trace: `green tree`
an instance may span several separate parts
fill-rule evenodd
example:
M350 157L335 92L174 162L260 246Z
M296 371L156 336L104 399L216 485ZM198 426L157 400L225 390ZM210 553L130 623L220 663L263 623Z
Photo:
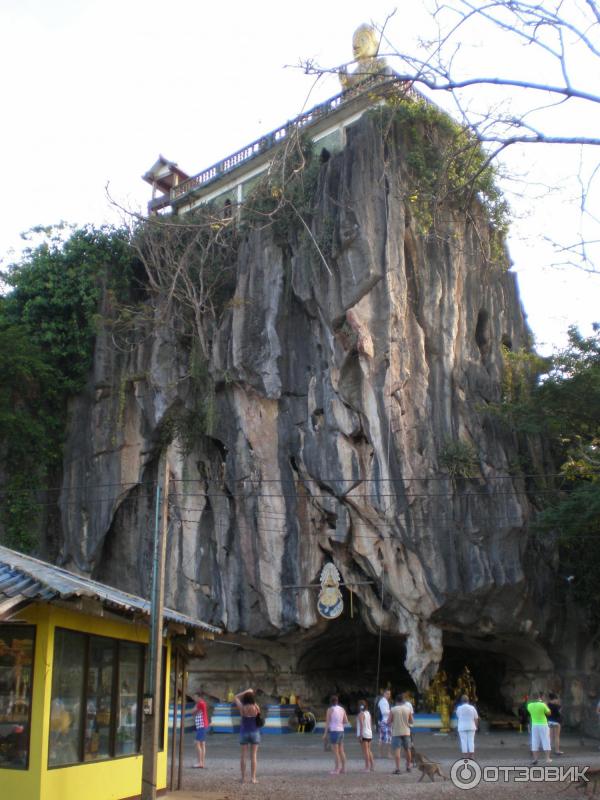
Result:
M558 536L563 577L568 578L576 598L587 610L594 625L600 626L600 486L600 325L595 325L593 336L583 337L574 327L570 328L568 348L548 360L546 370L526 392L513 393L505 402L504 411L521 430L541 433L550 442L556 462L564 479L547 505L538 516L536 527L538 531Z
M41 498L49 475L60 467L68 398L82 388L91 365L99 300L103 291L110 290L122 295L127 292L135 262L127 231L108 228L95 229L90 227L74 230L65 238L64 227L35 230L44 237L42 243L26 251L21 261L11 266L2 277L9 290L0 300L0 525L5 544L25 550L34 549L40 520Z

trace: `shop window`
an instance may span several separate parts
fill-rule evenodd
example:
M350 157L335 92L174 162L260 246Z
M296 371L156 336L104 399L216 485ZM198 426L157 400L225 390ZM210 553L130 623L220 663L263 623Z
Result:
M0 625L0 768L27 769L28 765L30 738L32 689L35 635L35 628L31 626L12 624Z
M82 729L82 716L81 712L84 695L84 683L86 648L87 641L84 635L71 631L58 629L55 634L50 717L49 748L49 766L77 763L80 759L80 746Z
M55 636L49 741L49 767L101 760L138 753L141 748L141 717L145 647L140 644L61 629L56 629Z
M131 643L121 642L119 649L119 688L115 750L115 755L123 755L138 752L141 738L141 717L138 713L141 703L141 689L143 673L143 661L139 646Z
M84 761L108 758L111 754L111 740L112 722L114 715L113 692L113 683L116 671L116 659L117 641L98 637L90 637L90 646L87 672L86 717L84 739Z

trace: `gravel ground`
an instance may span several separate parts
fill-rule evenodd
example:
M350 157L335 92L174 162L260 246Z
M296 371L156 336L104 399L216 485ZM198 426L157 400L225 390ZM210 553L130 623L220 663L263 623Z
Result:
M357 797L361 800L401 800L406 797L421 800L456 798L484 798L504 800L556 796L561 800L581 800L583 792L564 783L537 782L517 783L502 780L496 783L481 782L477 788L467 791L437 778L433 785L427 777L419 784L420 773L416 770L397 776L392 774L394 766L392 760L376 758L375 773L361 773L363 765L359 745L354 736L346 734L347 774L338 776L328 775L334 763L331 754L324 751L321 737L313 734L263 735L258 758L258 785L240 784L238 736L226 734L212 734L207 741L207 762L205 770L191 769L194 759L193 733L188 733L186 739L183 779L183 789L199 794L204 800L236 800L240 798L279 798L283 800L314 800L324 794L329 799ZM510 733L479 735L476 741L476 756L481 766L523 766L529 764L530 758L526 734ZM563 736L561 744L565 755L554 757L553 766L585 766L600 768L599 741ZM449 776L451 766L460 756L455 735L443 736L420 732L415 735L416 749L440 763L445 774ZM596 797L600 798L600 786Z

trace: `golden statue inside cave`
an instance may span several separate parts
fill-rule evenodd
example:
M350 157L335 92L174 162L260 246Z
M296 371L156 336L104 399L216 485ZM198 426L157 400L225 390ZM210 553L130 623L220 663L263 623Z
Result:
M451 701L448 689L448 679L445 670L440 670L433 679L424 695L425 703L430 713L441 713L442 706L449 706Z
M339 78L343 90L347 90L368 77L385 71L387 67L386 60L378 55L380 40L377 32L371 25L363 24L353 34L353 51L354 59L357 65L353 73L348 73L345 66L340 71Z
M448 678L445 670L440 670L433 679L429 687L426 691L424 697L426 705L430 713L439 713L441 720L441 732L447 733L450 729L450 718L452 706L451 698L448 689Z
M455 693L457 699L463 695L467 695L471 703L477 702L477 693L475 681L467 665L465 666L457 681Z

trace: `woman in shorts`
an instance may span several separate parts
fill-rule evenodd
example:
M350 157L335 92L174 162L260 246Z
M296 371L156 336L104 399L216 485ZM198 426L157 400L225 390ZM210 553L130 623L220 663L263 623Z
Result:
M550 714L548 717L548 722L551 746L552 751L557 755L562 755L563 753L560 749L560 737L562 717L561 714L561 704L558 696L551 691L548 695L548 700L547 705L550 709Z
M365 772L374 771L374 759L371 748L373 736L372 728L371 715L368 709L368 702L362 699L359 703L359 713L357 717L357 736L359 739L365 760Z
M252 689L247 689L234 696L234 701L240 712L241 719L240 732L241 758L240 757L241 783L245 783L247 752L250 747L251 765L251 782L256 785L257 753L261 738L256 719L260 712L260 708L256 702L254 693Z
M348 722L346 711L339 705L339 701L337 695L332 695L330 699L330 706L327 710L323 740L328 738L334 755L335 762L334 769L329 773L333 775L343 774L346 770L346 757L343 743L345 726Z

